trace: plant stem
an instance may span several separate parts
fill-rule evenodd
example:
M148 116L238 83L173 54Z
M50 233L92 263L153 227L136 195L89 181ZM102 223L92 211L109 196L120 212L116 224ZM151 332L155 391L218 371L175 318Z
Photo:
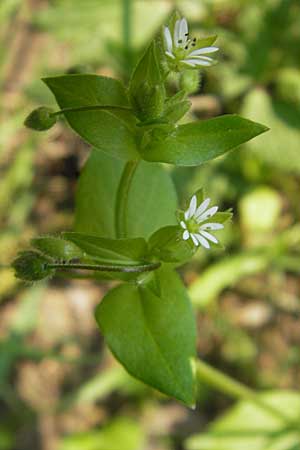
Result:
M122 174L118 189L116 201L115 220L116 232L117 238L123 238L127 236L127 220L128 202L128 198L130 189L134 175L138 165L139 161L135 160L131 161L128 161L125 166Z
M92 271L118 272L129 273L140 273L147 272L155 270L160 267L161 263L149 263L138 265L127 265L129 266L121 265L87 264L65 263L52 263L46 264L48 268L68 270L66 269L94 270Z
M202 360L197 360L196 364L197 368L197 376L199 381L204 383L235 399L251 402L273 415L289 426L293 425L293 421L279 410L262 400L256 392L250 388L235 380L229 376L212 367Z
M55 116L70 112L80 112L84 111L103 110L124 110L131 111L133 110L129 107L125 106L107 105L86 105L88 106L72 107L64 108L50 114L51 116Z

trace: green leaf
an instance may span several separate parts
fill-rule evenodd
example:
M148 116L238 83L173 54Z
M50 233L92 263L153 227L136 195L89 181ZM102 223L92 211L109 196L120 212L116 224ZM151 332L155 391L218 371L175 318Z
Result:
M96 148L117 158L126 160L139 158L139 154L137 150L134 135L131 129L132 115L130 111L119 110L118 107L124 108L128 108L129 106L125 90L121 83L116 80L96 75L74 74L42 79L46 84L54 95L60 108L75 108L92 106L111 106L111 110L90 110L69 112L65 112L64 114L69 124L83 139Z
M201 164L225 153L235 147L266 131L266 127L260 124L256 123L235 115L225 115L211 119L178 126L177 128L166 137L153 136L153 138L142 151L143 158L148 161L155 161L168 163L185 166L193 166Z
M160 260L166 262L184 262L190 259L194 254L197 248L189 241L183 241L182 236L183 231L181 227L177 226L168 226L160 229L155 232L149 239L150 253L157 257Z
M190 437L186 443L187 450L295 450L299 449L300 435L299 429L289 429L286 424L277 417L252 403L240 402L213 423L209 428L207 432ZM299 421L300 409L300 395L292 391L274 391L269 393L258 394L264 402L270 405L297 423Z
M69 242L59 237L49 236L42 237L38 237L31 240L31 245L46 255L51 257L55 259L62 259L67 261L73 258L79 258L83 256L82 250L75 245L71 242Z
M176 272L163 268L155 272L157 278L160 285L160 296L156 295L153 290L145 284L133 285L128 284L119 286L110 291L104 298L96 310L96 319L112 352L130 374L160 391L181 401L191 406L195 401L195 379L192 366L192 360L195 354L195 322L189 299L184 286Z
M93 150L81 174L77 191L75 218L75 231L115 238L115 224L114 215L117 189L125 163ZM177 206L177 199L174 185L168 172L163 167L141 161L136 171L129 194L127 228L129 237L142 237L147 238L156 230L168 224L172 225L176 223L175 214Z
M144 260L147 253L147 243L143 238L127 239L114 239L104 238L97 236L89 235L85 233L69 232L62 233L64 238L72 242L88 255L100 260L115 263L130 262L132 263L142 261Z
M123 417L118 417L117 419L105 426L99 430L92 430L80 433L75 433L64 438L61 442L58 448L60 450L120 450L120 443L122 443L122 450L140 450L143 446L144 438L144 434L141 428L136 421Z

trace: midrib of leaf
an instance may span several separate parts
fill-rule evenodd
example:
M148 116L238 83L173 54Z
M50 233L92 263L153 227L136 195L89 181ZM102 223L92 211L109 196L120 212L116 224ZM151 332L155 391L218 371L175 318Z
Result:
M147 320L147 316L144 309L143 300L143 292L142 288L139 288L139 291L140 295L139 295L142 314L144 318L144 321L145 327L150 337L150 338L154 344L167 370L167 371L171 376L174 381L176 386L179 390L179 392L185 391L184 390L184 386L181 386L178 382L178 378L172 367L169 363L162 350L161 349L159 344L156 339L154 334L151 329L151 324L148 324ZM155 295L152 293L151 291L151 295Z

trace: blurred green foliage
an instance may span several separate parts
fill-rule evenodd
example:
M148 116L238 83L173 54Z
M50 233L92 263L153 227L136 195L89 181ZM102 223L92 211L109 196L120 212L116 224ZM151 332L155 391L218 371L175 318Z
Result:
M37 135L23 129L22 123L29 111L41 103L53 106L54 102L38 79L42 76L79 70L118 75L125 80L147 41L163 22L173 7L178 7L191 23L193 35L218 35L217 45L221 48L219 64L203 75L199 89L193 96L193 114L201 118L236 112L269 126L272 130L231 155L195 169L177 169L172 172L181 201L202 186L223 209L233 207L233 224L223 233L227 251L200 252L183 273L195 306L199 311L199 353L216 365L255 387L298 389L300 372L299 335L296 331L299 317L300 228L300 178L300 5L298 0L182 0L171 2L156 0L122 1L88 0L83 2L66 0L36 1L2 0L0 4L1 121L0 128L0 293L1 306L0 333L0 450L44 449L49 439L46 419L56 417L56 435L51 450L101 450L141 450L143 439L149 449L220 450L266 450L296 450L300 437L277 431L275 440L271 421L250 405L237 405L218 419L226 404L215 394L202 387L199 392L200 408L189 414L133 380L119 367L113 365L93 330L85 337L67 326L72 315L70 311L48 313L46 324L42 328L50 343L40 331L41 309L48 292L54 309L56 292L67 292L62 302L76 294L76 287L55 280L49 285L28 286L18 285L7 265L30 238L42 232L53 232L71 226L75 179L86 155L86 147L71 139L62 121L50 134ZM43 404L45 395L35 377L40 369L46 380L46 393L55 398L50 388L56 364L62 371L55 407ZM288 409L299 415L298 395L279 391L274 393L274 401L284 408L288 397ZM254 436L254 425L264 426L266 418L268 436ZM80 427L65 425L64 416L80 417ZM65 334L60 334L58 322L66 314ZM232 437L232 432L246 425L245 436ZM27 370L36 370L29 379L25 390L23 378ZM83 425L87 416L95 419ZM97 412L84 410L96 406ZM31 439L24 440L24 430ZM210 422L206 433L203 427ZM76 408L84 411L76 415Z

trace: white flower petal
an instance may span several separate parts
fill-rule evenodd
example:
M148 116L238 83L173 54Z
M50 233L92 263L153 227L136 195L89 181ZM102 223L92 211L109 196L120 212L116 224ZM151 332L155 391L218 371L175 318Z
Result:
M172 51L173 46L172 39L170 31L168 27L164 27L164 37L166 49L171 53Z
M164 53L173 59L175 59L175 55L172 53L168 51L164 51L166 52Z
M190 236L190 234L188 230L185 230L183 233L183 240L188 240Z
M196 236L196 235L191 233L191 235L190 235L192 239L195 246L198 246L199 244L199 242Z
M203 230L216 230L223 229L224 227L224 225L219 223L206 223L202 225L201 225L200 229Z
M218 210L218 206L213 206L215 207L210 208L197 218L197 222L200 223L200 222L205 220L213 216Z
M179 37L180 21L181 20L177 20L174 27L174 43L177 48L178 46L178 40L180 39Z
M195 235L199 243L204 247L208 249L210 248L210 244L209 243L204 237L199 234L197 234Z
M180 22L179 29L179 40L183 41L182 42L182 44L185 44L187 40L188 27L187 20L184 18L182 18Z
M189 55L190 56L204 55L206 54L213 53L219 50L219 48L211 46L212 47L206 47L192 51Z
M195 213L197 206L197 200L196 195L193 195L191 199L190 204L188 210L188 215L187 219L190 219Z
M181 60L181 63L185 64L190 67L196 67L196 63L195 65L194 61L192 62L188 60Z
M206 231L202 230L200 230L200 234L203 236L207 239L217 244L218 242L217 238L211 234Z
M212 62L210 63L214 62L214 59L210 57L204 56L193 56L192 59L205 61Z
M193 67L198 66L196 65L205 66L211 66L212 64L211 62L205 61L202 59L186 59L181 61L182 62Z
M211 198L206 198L199 206L196 211L195 214L196 220L197 218L197 217L201 215L207 208L211 200L209 199Z
M180 224L183 229L187 229L187 226L185 222L183 221L181 221Z

